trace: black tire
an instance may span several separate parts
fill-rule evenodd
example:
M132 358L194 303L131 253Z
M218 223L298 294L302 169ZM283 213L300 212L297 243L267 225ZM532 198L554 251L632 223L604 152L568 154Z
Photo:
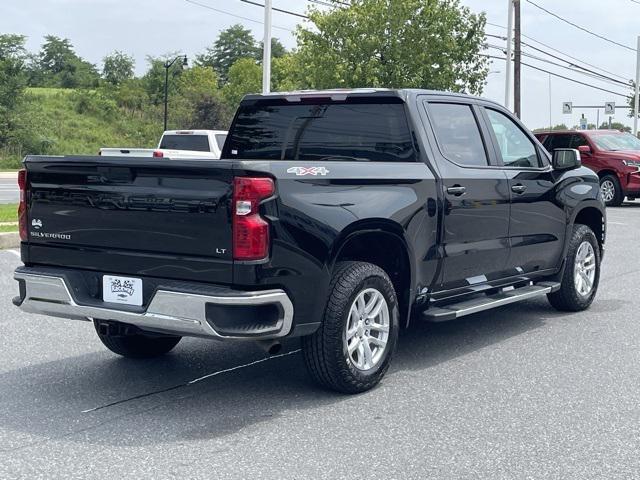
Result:
M605 201L606 207L615 207L620 206L623 202L625 197L622 188L618 179L615 175L607 174L600 179L600 183L601 187L606 182L610 182L613 186L614 194L612 199Z
M151 334L147 336L138 329L134 327L116 322L106 322L95 320L94 325L99 338L106 347L113 352L124 357L139 359L158 357L169 352L178 344L182 338L178 336L160 335Z
M587 309L592 303L597 292L600 275L600 248L595 235L591 229L586 225L576 224L573 229L569 244L563 276L561 280L561 288L556 292L548 294L548 299L552 306L558 310L575 312ZM580 245L585 241L589 242L592 246L595 258L595 275L593 285L589 294L584 296L579 293L575 285L575 266L576 258Z
M372 264L361 262L342 262L336 265L329 289L329 295L321 327L313 334L302 339L302 350L306 366L313 379L324 387L338 392L351 394L367 391L378 384L388 369L396 347L399 328L399 314L396 294L392 283L387 274L380 268ZM351 307L358 295L368 288L376 289L386 300L389 311L389 333L385 349L377 364L368 370L357 369L350 358L347 349L346 328Z

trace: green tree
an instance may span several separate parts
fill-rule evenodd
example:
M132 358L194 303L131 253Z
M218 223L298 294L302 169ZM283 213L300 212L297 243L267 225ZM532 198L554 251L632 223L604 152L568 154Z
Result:
M46 86L67 88L86 87L94 87L98 85L99 77L96 66L84 60L76 54L70 41L48 34L32 69L32 86Z
M197 65L189 69L185 70L178 80L177 87L181 95L192 101L196 101L206 95L212 95L216 93L218 89L218 78L216 72L211 68Z
M132 56L126 54L119 51L115 51L103 59L103 63L102 76L104 80L113 85L119 85L125 81L133 78L134 74L135 61Z
M213 67L217 73L222 84L226 84L229 74L229 70L240 58L256 58L259 50L256 44L256 41L250 30L245 28L241 24L236 24L227 29L222 31L213 45L207 49L204 53L197 56L196 60L199 65Z
M16 132L17 128L18 114L17 109L23 99L26 83L26 75L24 61L26 53L24 46L27 37L19 35L0 35L0 148L10 143Z
M26 57L27 53L25 48L26 36L13 34L0 34L0 59L4 59L11 58L23 61Z
M159 105L163 103L164 99L165 73L164 65L166 61L174 59L178 54L172 53L160 58L148 56L147 60L150 66L149 70L145 74L142 79L146 91L149 98L153 105ZM177 90L178 81L183 72L181 61L177 61L169 68L168 93L170 98L174 95Z
M611 128L612 129L629 133L633 132L632 131L631 127L627 126L620 122L612 122L611 127L609 127L609 123L606 121L601 124L600 129L607 129Z
M279 39L274 37L271 41L271 57L275 59L276 58L280 58L286 55L288 52L286 48L279 40ZM256 56L256 61L257 59L260 63L263 59L263 42L261 41L258 48Z
M487 58L481 55L485 40L484 29L486 20L484 13L474 14L457 0L352 0L349 7L326 10L311 9L309 16L315 28L298 27L297 36L300 65L304 67L304 82L314 88L351 87L414 87L481 93L487 74Z
M118 106L129 113L139 112L143 111L144 107L148 102L148 97L143 79L133 78L124 81L119 84L112 95Z
M262 69L253 58L241 58L232 65L228 73L228 81L222 89L222 94L225 101L230 108L235 110L243 97L245 95L249 93L257 93L261 91L262 87Z
M228 82L222 89L222 96L230 109L234 111L244 96L253 93L260 93L262 89L262 66L252 59L245 58L239 60L230 68ZM300 74L299 58L294 54L290 54L274 59L272 64L271 91L289 91L304 88Z
M211 67L197 66L185 70L177 82L177 93L172 102L171 117L171 123L179 128L208 129L220 129L227 128L230 121L231 114L225 103L221 98L218 87L218 78L216 73Z
M550 128L549 127L545 127L537 128L533 130L534 133L543 132L545 132L550 130L554 131L558 131L569 130L568 126L566 124L562 123L563 124L558 124Z

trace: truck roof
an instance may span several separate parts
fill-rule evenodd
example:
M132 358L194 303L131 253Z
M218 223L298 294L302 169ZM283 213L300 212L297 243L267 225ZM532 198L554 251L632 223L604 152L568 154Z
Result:
M449 96L477 100L481 100L502 107L501 104L485 98L461 93L424 89L399 89L377 88L358 88L350 89L346 88L344 89L304 90L281 92L273 92L265 94L250 94L245 96L242 100L256 100L270 98L290 98L313 97L330 97L335 100L341 100L349 96L358 96L365 97L370 96L393 97L399 97L405 100L410 96L423 95L430 95Z

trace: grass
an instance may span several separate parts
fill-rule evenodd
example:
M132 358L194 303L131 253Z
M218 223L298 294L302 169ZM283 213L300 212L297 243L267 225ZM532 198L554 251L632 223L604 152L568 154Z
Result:
M11 232L17 232L18 230L18 226L17 224L15 225L0 225L0 233Z
M41 88L28 88L26 96L26 107L30 125L29 130L37 142L47 144L46 153L53 155L96 155L100 148L126 146L144 148L154 148L162 132L161 116L158 109L158 118L147 118L138 113L131 113L116 107L108 115L98 106L79 113L73 89ZM14 170L20 167L23 154L0 151L0 170Z
M0 204L0 222L17 222L17 210L18 204Z

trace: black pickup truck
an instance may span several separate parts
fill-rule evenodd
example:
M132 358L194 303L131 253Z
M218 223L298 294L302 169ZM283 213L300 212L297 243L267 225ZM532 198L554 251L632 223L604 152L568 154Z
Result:
M498 104L475 97L429 91L360 89L246 96L236 114L220 160L171 162L149 158L27 156L19 178L22 195L19 209L22 265L14 272L20 291L14 301L23 311L92 322L102 342L113 352L130 357L151 357L169 352L183 336L258 341L273 354L285 337L301 337L304 360L312 377L326 387L343 392L363 392L379 382L390 364L400 328L417 319L440 322L518 301L546 295L555 308L572 312L588 308L596 295L605 240L605 214L597 175L581 165L577 150L556 150L553 158L518 120Z

